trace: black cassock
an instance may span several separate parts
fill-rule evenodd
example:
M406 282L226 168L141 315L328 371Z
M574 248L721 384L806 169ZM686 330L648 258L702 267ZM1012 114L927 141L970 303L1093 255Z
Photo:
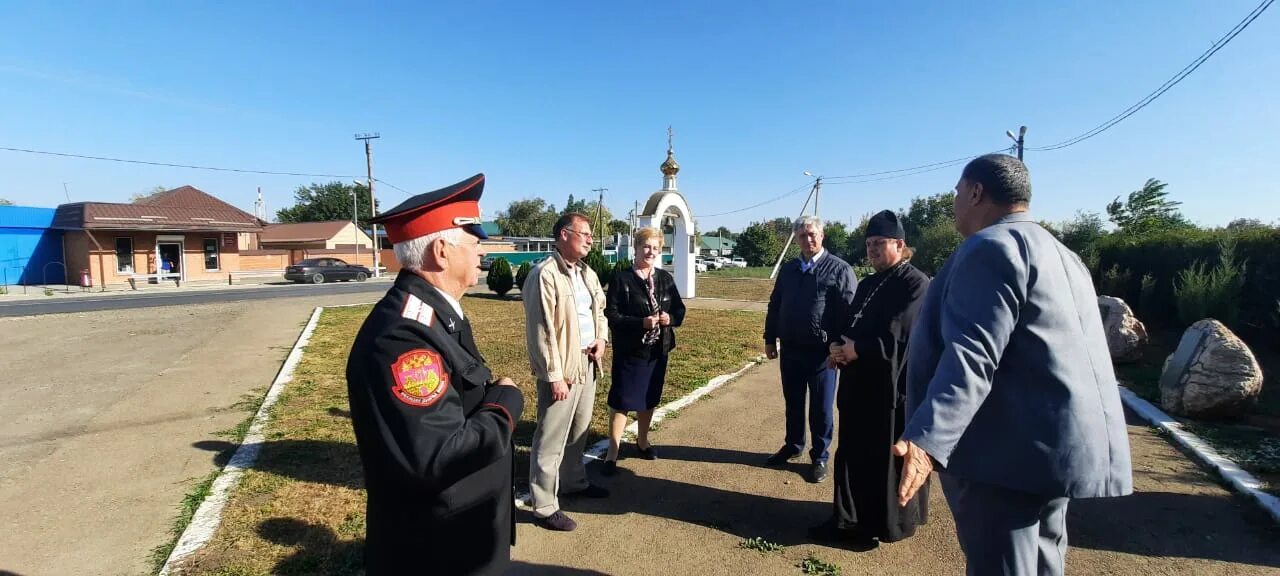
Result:
M858 359L841 368L836 402L839 412L838 450L835 455L835 519L837 528L856 531L858 535L892 542L912 536L916 526L927 522L928 482L905 508L897 506L897 494L903 458L892 456L890 449L904 430L906 363L909 333L929 283L929 277L909 263L905 262L886 271L874 274L859 283L843 335L853 341Z

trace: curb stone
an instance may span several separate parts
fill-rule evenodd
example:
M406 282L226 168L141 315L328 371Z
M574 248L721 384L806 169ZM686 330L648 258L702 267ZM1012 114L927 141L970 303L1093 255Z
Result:
M1180 423L1146 400L1138 396L1127 388L1120 386L1120 393L1124 404L1153 426L1168 433L1175 443L1189 451L1198 462L1214 471L1230 484L1232 488L1253 500L1278 523L1280 523L1280 498L1263 491L1261 481L1244 470L1232 460L1225 458L1200 438L1186 430Z

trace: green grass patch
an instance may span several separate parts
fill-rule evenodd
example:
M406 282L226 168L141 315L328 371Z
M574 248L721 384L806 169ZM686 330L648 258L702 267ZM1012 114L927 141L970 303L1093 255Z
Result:
M755 537L741 541L738 546L739 548L753 550L764 553L778 552L785 548L781 545L767 540L762 537Z
M713 270L699 274L698 279L709 278L769 278L772 271L772 266L763 266L759 267L735 268L728 268Z
M773 289L774 281L768 278L724 278L702 275L697 279L696 290L697 296L701 298L715 298L761 302L767 302Z
M830 576L839 576L841 573L841 569L835 565L824 561L811 554L796 566L801 569L802 573L807 575Z
M345 368L352 339L370 310L368 306L325 309L291 381L272 410L265 444L254 469L247 471L229 501L222 522L210 543L185 563L181 573L205 575L288 574L359 574L365 526L363 478L348 411ZM734 372L759 355L759 337L764 315L758 312L690 309L677 333L677 348L671 356L662 402L669 402L700 386L716 375ZM462 303L475 331L476 340L495 376L510 376L526 395L526 407L517 426L517 466L525 467L536 411L536 390L525 351L523 305L518 301L468 296ZM611 383L607 373L599 383L591 433L596 438L606 436L609 413L604 403ZM527 475L517 470L517 482Z
M217 470L211 472L196 483L192 490L185 495L179 505L179 512L170 529L170 537L166 542L153 548L150 554L151 572L158 573L164 565L178 540L189 525L197 509L209 494L213 483L221 471Z

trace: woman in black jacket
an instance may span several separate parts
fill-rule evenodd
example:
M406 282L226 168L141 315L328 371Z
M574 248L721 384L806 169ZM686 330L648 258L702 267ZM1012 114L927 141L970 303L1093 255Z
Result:
M611 330L613 347L611 376L612 382L607 401L612 411L610 430L610 444L603 470L604 475L615 475L622 434L627 422L627 412L637 412L638 427L636 446L641 456L650 460L657 459L656 449L649 443L648 434L653 412L661 397L669 353L675 347L674 327L681 325L686 311L671 274L661 269L660 264L663 236L657 228L640 228L635 235L636 257L632 271L618 271L609 285L605 313Z

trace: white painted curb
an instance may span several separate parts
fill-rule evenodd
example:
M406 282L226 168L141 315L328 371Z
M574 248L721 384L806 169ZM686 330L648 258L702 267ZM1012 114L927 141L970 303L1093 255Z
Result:
M158 576L168 576L176 564L205 545L213 535L220 522L222 513L231 491L236 485L246 469L251 468L258 457L264 438L264 430L271 411L285 385L289 383L323 311L324 307L316 307L269 389L244 439L228 463L213 482L209 494L198 508L160 571Z
M1219 474L1237 491L1255 500L1275 521L1280 522L1280 499L1262 490L1262 483L1256 478L1242 469L1233 461L1222 456L1200 438L1184 429L1180 423L1144 399L1124 387L1120 387L1121 396L1126 406L1156 427L1168 433L1176 443L1182 446L1192 453L1196 459Z
M672 413L686 407L705 395L734 380L756 365L761 364L761 360L757 359L748 363L742 368L734 373L720 375L713 378L704 385L684 396L656 409L651 421L651 426L656 425ZM594 460L602 460L606 454L609 446L609 438L601 440L584 450L582 460L585 465ZM526 491L516 494L516 507L527 511L532 509L530 503L530 493ZM638 422L634 421L624 429L623 440L634 437L638 429Z

